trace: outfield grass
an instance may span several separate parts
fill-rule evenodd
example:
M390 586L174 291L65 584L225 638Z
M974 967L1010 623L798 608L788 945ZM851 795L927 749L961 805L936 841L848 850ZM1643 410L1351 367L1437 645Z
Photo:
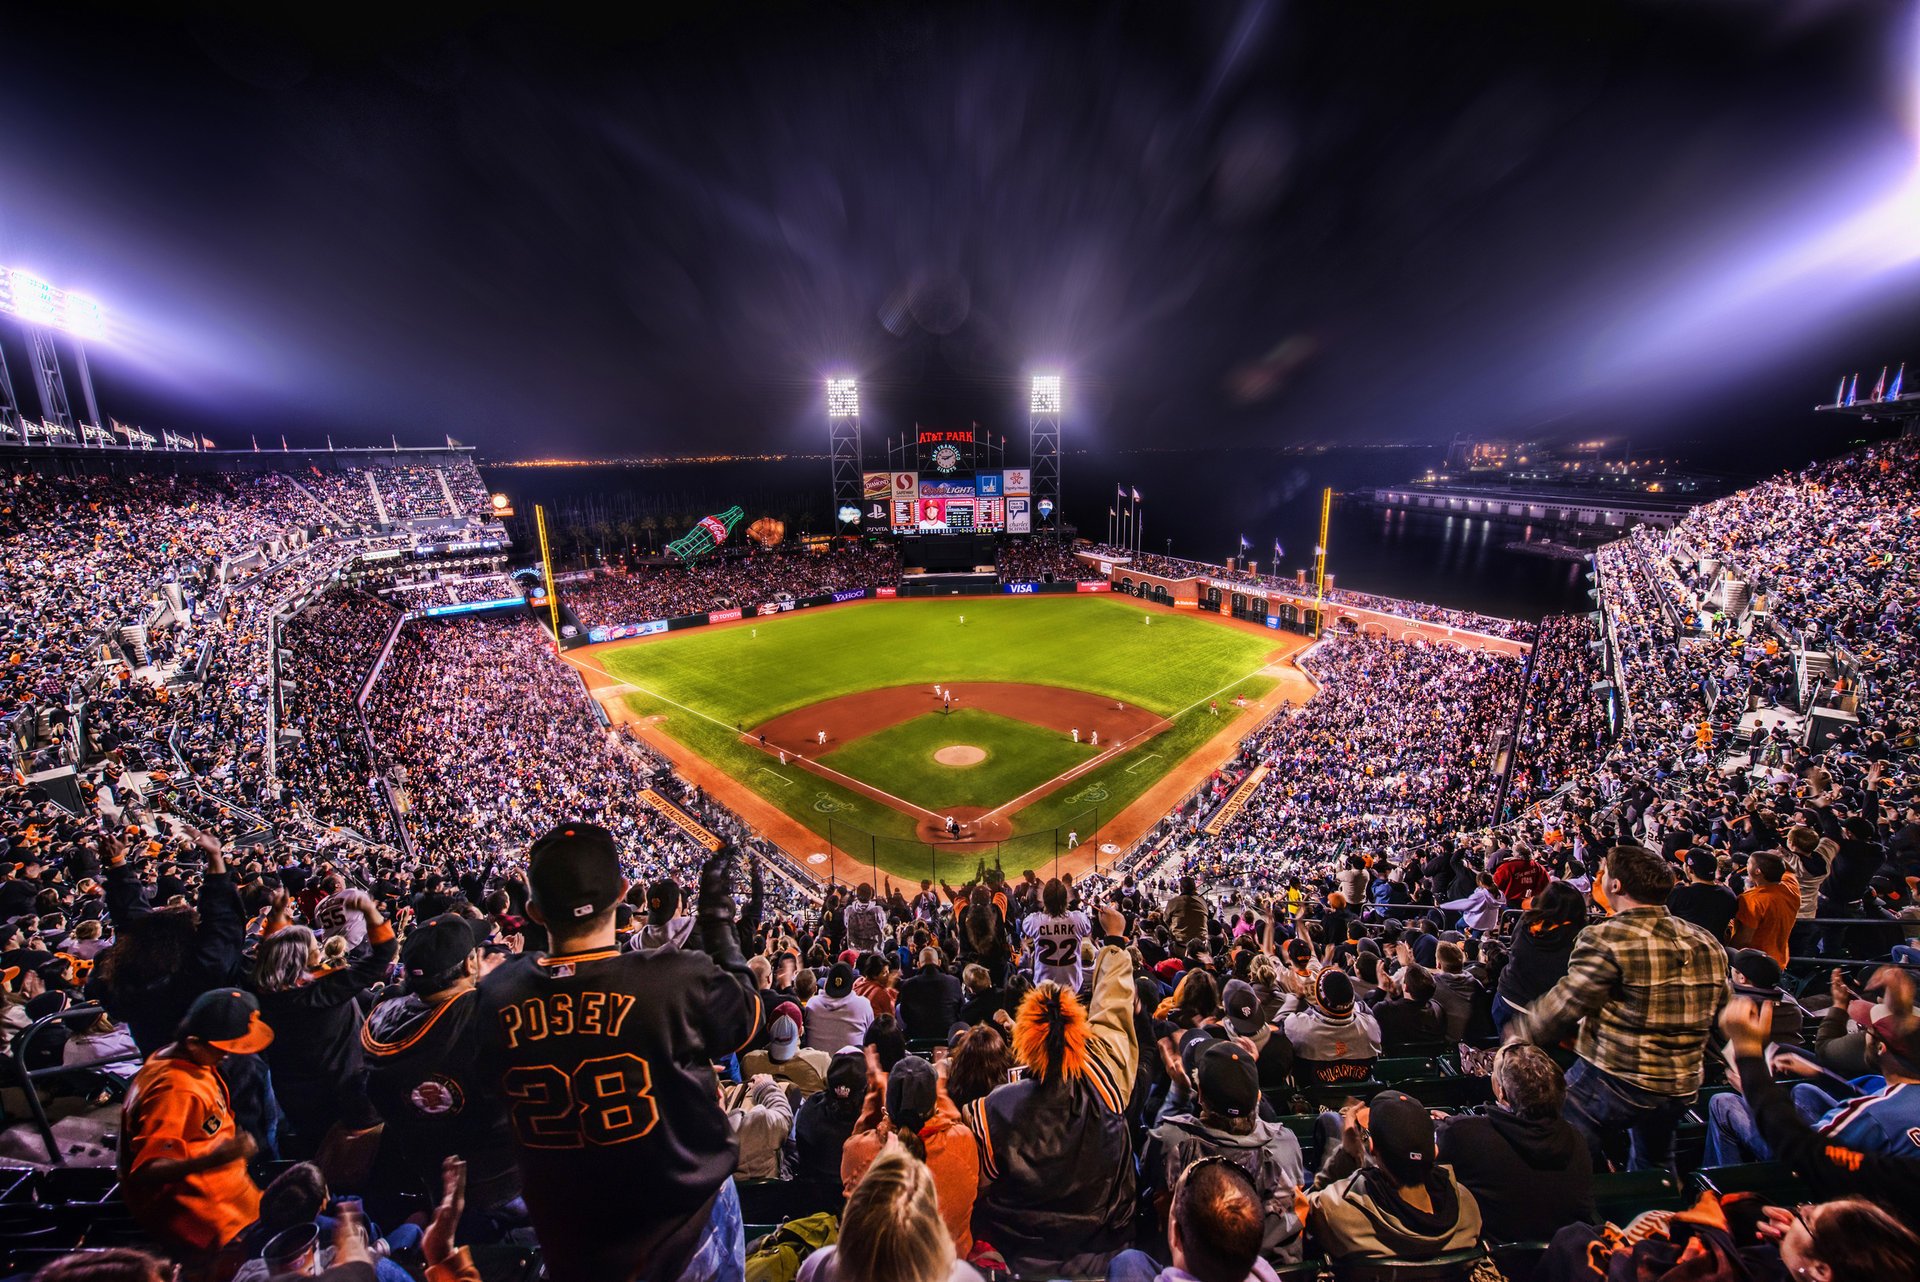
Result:
M935 813L962 806L993 807L1019 796L1098 754L1099 749L1041 727L977 709L962 709L950 713L931 712L854 741L820 759L823 764ZM939 749L955 745L971 745L987 752L986 760L967 767L946 766L933 759Z
M1089 691L1175 718L1168 730L1011 816L1014 829L1032 840L1008 844L1002 856L1010 872L1050 860L1055 827L1089 837L1094 809L1110 819L1220 729L1205 705L1210 698L1259 697L1273 682L1253 675L1276 642L1199 618L1143 610L1107 597L1060 597L1017 599L974 598L876 603L787 614L744 626L702 629L595 652L594 659L616 678L639 688L626 701L637 714L664 717L658 728L813 830L845 847L849 828L873 833L880 867L902 875L927 875L927 849L914 841L916 822L904 813L795 767L785 767L739 739L737 731L795 709L858 691L888 686L973 681L1031 682ZM981 801L945 803L995 806L1025 790L1010 786ZM831 755L836 759L867 741L860 739ZM856 775L871 780L872 767L864 763Z

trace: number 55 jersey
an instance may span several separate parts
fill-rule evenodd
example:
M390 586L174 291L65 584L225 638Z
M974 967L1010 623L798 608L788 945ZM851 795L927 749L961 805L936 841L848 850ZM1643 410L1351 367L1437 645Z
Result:
M517 958L488 976L479 986L485 1081L497 1084L507 1106L523 1177L524 1194L554 1282L622 1282L637 1278L672 1278L697 1243L715 1195L736 1169L737 1146L717 1099L713 1062L745 1048L760 1032L760 1006L748 976L724 972L706 953L674 948L632 954L609 948L575 954Z

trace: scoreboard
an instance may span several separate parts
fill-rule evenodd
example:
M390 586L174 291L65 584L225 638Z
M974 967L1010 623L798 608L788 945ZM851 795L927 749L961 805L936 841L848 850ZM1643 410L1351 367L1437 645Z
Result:
M979 470L975 429L920 429L914 453L915 471L864 474L862 523L871 532L934 534L1030 533L1030 469Z

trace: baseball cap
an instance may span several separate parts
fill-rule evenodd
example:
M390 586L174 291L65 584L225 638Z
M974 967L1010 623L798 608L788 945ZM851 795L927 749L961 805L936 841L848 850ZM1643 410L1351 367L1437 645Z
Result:
M1405 1185L1423 1183L1436 1161L1436 1136L1434 1124L1424 1105L1404 1092L1389 1090L1375 1095L1370 1103L1367 1127L1377 1160L1390 1176Z
M1744 948L1735 952L1730 961L1733 989L1738 995L1766 1000L1779 1000L1783 995L1780 987L1782 968L1771 956L1757 949Z
M1180 1033L1177 1044L1177 1050L1190 1079L1197 1074L1200 1056L1206 1049L1226 1036L1225 1029L1219 1024L1203 1024Z
M401 949L400 957L408 987L417 990L425 983L445 977L465 962L477 945L472 927L466 919L456 914L442 914L418 925L409 933Z
M1718 865L1717 857L1712 850L1701 848L1688 852L1685 862L1688 872L1696 877L1711 879L1715 877Z
M920 1056L909 1054L897 1062L888 1074L885 1103L887 1115L899 1128L918 1131L932 1116L937 1104L937 1077L932 1064Z
M253 1054L265 1049L274 1039L274 1032L261 1018L257 1001L252 994L237 988L220 988L203 993L190 1005L179 1027L179 1036L196 1038L224 1051L235 1054Z
M784 1063L794 1058L799 1048L801 1029L797 1018L798 1008L791 1003L783 1003L769 1026L768 1056L775 1064Z
M1199 1053L1198 1060L1197 1085L1207 1111L1232 1118L1251 1117L1259 1105L1259 1092L1257 1062L1245 1049L1229 1041L1215 1041Z
M866 1062L863 1053L849 1051L835 1054L830 1061L826 1077L826 1092L839 1100L865 1096Z
M1862 999L1855 999L1848 1006L1849 1019L1870 1033L1882 1044L1882 1056L1892 1055L1910 1068L1920 1069L1920 1023L1916 1023L1912 1012L1908 1013L1907 1025L1904 1032L1896 1023L1893 1011L1885 1003L1875 1004Z
M621 897L624 886L615 839L607 829L587 823L565 823L552 829L534 843L529 853L528 879L532 902L539 907L549 923L564 922L592 917L611 908Z
M1164 980L1173 981L1186 969L1184 963L1178 958L1169 957L1154 965L1153 970Z
M1354 1007L1354 996L1351 980L1343 971L1328 969L1320 972L1315 984L1314 1003L1330 1016L1343 1017L1351 1014Z
M848 963L843 961L835 963L829 972L824 988L826 995L832 998L841 998L850 994L854 980L854 970Z
M658 879L648 885L646 901L649 917L657 922L670 918L677 912L680 901L680 887L670 879Z
M1223 992L1223 1007L1226 1013L1228 1022L1236 1034L1249 1037L1255 1036L1263 1025L1260 1002L1253 988L1245 981L1237 979L1227 982Z

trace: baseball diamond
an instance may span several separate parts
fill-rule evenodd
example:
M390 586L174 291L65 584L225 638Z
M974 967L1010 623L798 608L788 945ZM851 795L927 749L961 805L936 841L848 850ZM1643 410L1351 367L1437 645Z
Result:
M828 840L836 857L825 876L860 867L907 876L928 876L943 855L996 856L1009 871L1051 865L1093 866L1096 830L1108 843L1133 841L1226 758L1245 731L1280 705L1279 683L1295 703L1311 692L1305 677L1280 662L1306 643L1303 638L1187 616L1113 597L971 599L963 607L933 599L862 603L584 648L570 654L611 715L686 768L707 767L702 786L745 810L774 839L799 854ZM959 770L936 757L955 744L984 750L978 764ZM1161 615L1156 628L1137 626L1142 609Z

